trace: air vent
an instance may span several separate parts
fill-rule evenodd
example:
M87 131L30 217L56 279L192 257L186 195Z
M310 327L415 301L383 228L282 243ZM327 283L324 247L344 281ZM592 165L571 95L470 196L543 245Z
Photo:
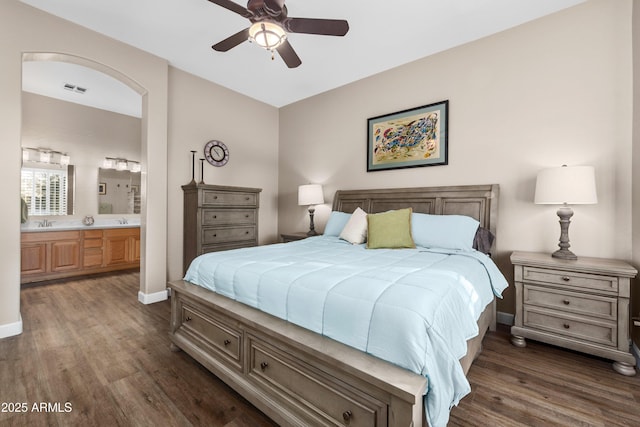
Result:
M84 94L87 90L87 88L82 87L75 85L67 83L64 83L63 88L66 90L72 91L80 94Z

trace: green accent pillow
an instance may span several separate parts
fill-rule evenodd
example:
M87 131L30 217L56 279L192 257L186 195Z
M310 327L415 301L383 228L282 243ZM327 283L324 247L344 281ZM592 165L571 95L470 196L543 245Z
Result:
M376 214L367 214L368 230L367 249L388 248L414 248L416 247L411 234L411 222L412 208L405 208L407 209L393 210Z

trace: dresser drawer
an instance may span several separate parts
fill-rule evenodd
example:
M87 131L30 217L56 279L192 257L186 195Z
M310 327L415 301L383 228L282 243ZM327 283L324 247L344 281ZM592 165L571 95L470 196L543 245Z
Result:
M524 305L534 305L559 310L565 312L591 316L605 319L613 321L617 320L617 298L575 292L525 284L524 287Z
M202 226L209 226L224 225L235 224L255 224L257 219L255 214L257 213L255 209L202 209Z
M541 330L584 341L615 347L617 344L617 326L615 322L600 321L596 319L592 319L582 316L574 315L552 310L541 309L536 307L524 305L523 310L523 323L525 327Z
M547 269L524 266L523 271L523 280L527 282L538 282L554 284L562 287L579 289L580 290L587 290L600 291L617 295L618 291L618 281L617 277L593 274L570 272L559 270Z
M200 254L236 249L256 246L256 243L253 241L246 241L242 242L231 242L216 244L203 245L202 250Z
M202 190L202 205L221 206L247 206L256 207L258 203L258 193L231 192L212 190Z
M202 245L230 242L247 241L256 240L256 230L255 226L247 226L245 227L212 228L202 228Z
M314 414L318 418L309 421L310 425L326 426L347 425L351 427L379 427L386 426L387 412L386 405L363 392L351 387L305 363L298 359L294 360L282 351L278 351L254 338L250 338L250 358L249 375L273 393L282 396L288 400L293 399L306 408L305 412Z
M232 326L204 314L194 306L182 303L182 316L181 321L184 332L198 337L203 342L230 361L235 368L240 371L242 367L241 351L242 345L242 332Z

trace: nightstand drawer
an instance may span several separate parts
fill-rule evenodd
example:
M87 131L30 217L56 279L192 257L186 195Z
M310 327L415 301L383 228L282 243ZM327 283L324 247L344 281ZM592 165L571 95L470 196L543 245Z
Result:
M616 323L612 323L570 314L528 306L523 306L523 323L525 327L541 330L581 340L614 347L617 346L617 328Z
M602 291L617 295L618 291L618 279L615 277L600 275L539 268L524 266L523 273L523 280L527 282L537 282L555 284L564 287L573 288L581 290L587 290Z
M617 298L580 293L526 284L524 286L524 305L534 305L559 310L565 312L591 316L613 321L617 320Z

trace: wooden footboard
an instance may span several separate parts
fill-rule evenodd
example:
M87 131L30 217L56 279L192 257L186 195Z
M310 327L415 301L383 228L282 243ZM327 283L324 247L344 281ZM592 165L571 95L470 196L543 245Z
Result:
M173 344L186 352L270 417L283 426L333 426L337 425L391 427L426 426L423 399L427 384L426 378L403 369L345 345L184 281L168 282L172 292L171 340ZM462 360L466 372L480 350L480 344L486 330L491 324L495 325L495 307L489 306L481 318L481 335L469 342L470 353Z

